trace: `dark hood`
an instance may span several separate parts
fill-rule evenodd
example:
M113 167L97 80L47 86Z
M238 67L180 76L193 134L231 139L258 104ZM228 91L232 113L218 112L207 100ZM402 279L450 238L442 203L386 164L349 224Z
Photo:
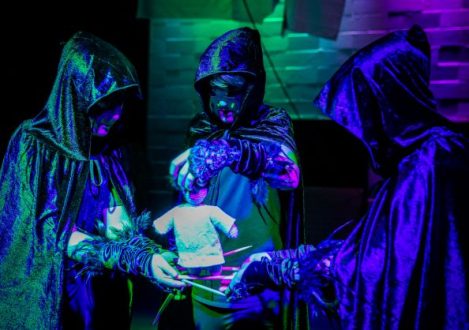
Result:
M394 167L401 158L413 150L428 137L430 127L446 125L446 120L435 112L436 102L429 88L430 68L430 46L424 31L417 25L408 30L390 33L361 49L344 64L325 85L316 98L313 103L333 120L343 126L364 142L370 153L373 168L379 173L383 174Z
M208 47L201 56L199 67L196 73L194 85L202 100L204 110L214 123L218 123L219 119L215 116L211 114L209 107L209 86L208 82L213 75L225 73L235 73L244 75L249 79L254 82L254 87L246 98L239 117L236 124L244 123L248 122L250 118L256 117L259 110L259 106L263 103L266 77L263 62L263 57L259 31L244 27L237 29L231 30L214 40Z
M125 56L112 45L91 34L83 32L77 32L64 46L58 67L57 75L50 95L44 109L32 122L30 131L48 144L58 149L68 157L78 160L88 160L91 136L89 112L91 107L102 99L114 93L130 93L140 97L140 89L135 68Z

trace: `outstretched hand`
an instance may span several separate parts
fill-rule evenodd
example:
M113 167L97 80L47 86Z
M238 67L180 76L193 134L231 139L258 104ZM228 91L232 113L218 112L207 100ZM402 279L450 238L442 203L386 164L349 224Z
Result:
M229 301L233 301L245 298L251 295L257 294L264 290L267 286L269 279L265 269L265 264L261 262L264 258L270 259L268 252L254 253L244 261L241 266L239 271L234 276L224 293Z
M169 171L173 184L179 190L184 191L191 191L195 189L194 185L201 187L205 187L210 179L215 176L225 167L230 165L235 159L239 158L239 153L233 148L229 144L225 139L207 140L202 139L197 141L193 147L186 150L171 161Z
M154 278L158 285L166 289L174 288L179 289L186 287L186 284L179 280L180 275L177 270L170 265L161 254L153 254L151 262L151 267Z

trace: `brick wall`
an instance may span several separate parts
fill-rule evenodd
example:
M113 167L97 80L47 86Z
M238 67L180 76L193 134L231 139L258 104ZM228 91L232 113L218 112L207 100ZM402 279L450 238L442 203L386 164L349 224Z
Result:
M432 89L440 104L440 111L451 120L469 123L469 0L347 0L340 30L337 40L329 40L302 33L289 32L281 37L282 16L285 2L281 0L274 12L258 26L266 48L298 111L294 112L273 73L269 63L265 58L267 76L266 103L282 106L289 110L292 117L298 120L320 120L325 119L310 103L322 85L354 51L390 31L408 28L414 23L421 24L428 34L432 47ZM200 55L212 40L229 29L247 25L241 22L215 20L188 19L184 20L151 20L148 89L149 104L148 115L148 152L152 166L151 185L152 208L159 213L170 207L172 194L166 178L169 161L182 150L184 133L189 119L199 108L199 99L193 89L193 79Z

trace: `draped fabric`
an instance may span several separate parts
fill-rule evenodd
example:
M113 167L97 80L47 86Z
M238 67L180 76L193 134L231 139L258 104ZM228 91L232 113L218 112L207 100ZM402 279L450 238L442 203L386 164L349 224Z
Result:
M265 89L266 78L259 32L248 27L229 31L215 40L201 56L199 68L196 73L194 86L201 98L204 111L196 115L192 121L188 133L189 145L192 145L194 140L208 137L212 138L221 137L228 129L230 136L242 138L257 142L270 141L284 144L289 147L292 151L297 152L291 120L284 109L268 106L263 104ZM244 101L239 117L229 129L225 128L217 116L210 111L208 83L209 79L215 75L224 73L241 74L253 80L254 87Z
M212 43L210 47L202 54L195 80L195 87L201 98L204 111L197 114L191 122L188 132L188 145L192 146L195 141L202 138L213 139L227 136L249 140L255 142L272 142L284 144L297 154L292 123L286 110L262 104L265 88L265 73L260 42L260 37L258 31L247 28L242 28L227 32ZM209 109L207 82L210 77L221 73L240 73L252 76L254 80L254 88L245 101L239 117L233 125L229 128L224 127L217 117ZM294 198L290 194L302 194L302 188L289 192L285 192L285 199L290 214L284 216L283 223L289 223L288 229L284 230L286 247L294 247L303 240L302 226L299 222L302 216L302 199L299 195ZM290 209L291 203L297 203L295 210Z
M0 328L11 329L60 329L64 265L66 246L77 216L90 166L90 148L91 138L89 112L95 103L115 93L129 93L139 96L139 87L134 68L121 52L95 36L79 31L64 46L53 87L45 107L34 119L23 122L11 137L1 170L0 197L0 315ZM129 211L134 211L131 192L123 165L110 161L108 165L112 168L114 184ZM120 159L119 152L110 150L109 157L115 160Z
M214 139L223 137L227 138L231 137L243 139L255 142L264 142L282 144L288 147L297 155L297 151L291 119L285 110L263 104L265 85L265 72L263 64L262 50L258 31L246 27L229 31L215 40L201 56L199 67L197 71L194 85L201 98L204 111L196 115L190 124L188 132L188 145L192 146L197 139ZM224 126L215 115L210 112L208 81L213 76L222 73L236 73L246 75L255 85L244 101L240 114L231 127ZM287 191L277 191L280 198L281 209L280 224L280 232L284 248L294 248L304 241L303 216L303 190L301 184L298 189ZM295 297L290 297L290 304L284 304L284 328L293 328L299 326L300 319L295 315L300 310L296 308Z
M360 50L345 63L326 84L315 100L315 105L331 118L364 142L369 152L373 168L383 176L383 184L375 195L368 211L346 239L335 259L333 271L336 277L336 289L339 301L339 312L344 329L469 329L468 279L469 159L469 142L466 138L448 129L446 120L436 112L436 103L429 88L430 48L424 31L417 25L408 30L390 33Z

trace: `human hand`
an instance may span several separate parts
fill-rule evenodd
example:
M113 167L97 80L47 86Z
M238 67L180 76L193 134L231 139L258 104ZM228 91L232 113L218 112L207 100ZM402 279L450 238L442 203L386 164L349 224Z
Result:
M180 289L187 286L186 284L179 280L179 274L176 269L171 266L162 254L153 254L151 262L151 266L153 277L156 282L162 289L167 290L171 288Z
M262 174L262 177L269 183L272 188L281 189L292 189L297 188L299 184L300 170L297 164L292 160L284 155L280 154L275 157L271 159L266 169Z
M175 252L168 250L162 250L160 254L169 264L171 266L174 268L176 268L178 257L178 256Z
M191 191L194 183L194 176L189 170L189 161L188 159L191 152L191 147L183 152L171 161L169 169L169 173L173 184L176 189L183 191Z
M229 301L239 300L260 292L267 287L267 283L270 281L263 260L270 260L270 255L266 252L262 252L253 254L244 261L241 266L239 271L234 276L224 293Z
M191 150L189 156L189 172L193 174L199 186L205 186L210 179L219 173L219 171L225 167L230 165L236 157L236 150L229 145L228 141L224 139L206 140L200 139Z

